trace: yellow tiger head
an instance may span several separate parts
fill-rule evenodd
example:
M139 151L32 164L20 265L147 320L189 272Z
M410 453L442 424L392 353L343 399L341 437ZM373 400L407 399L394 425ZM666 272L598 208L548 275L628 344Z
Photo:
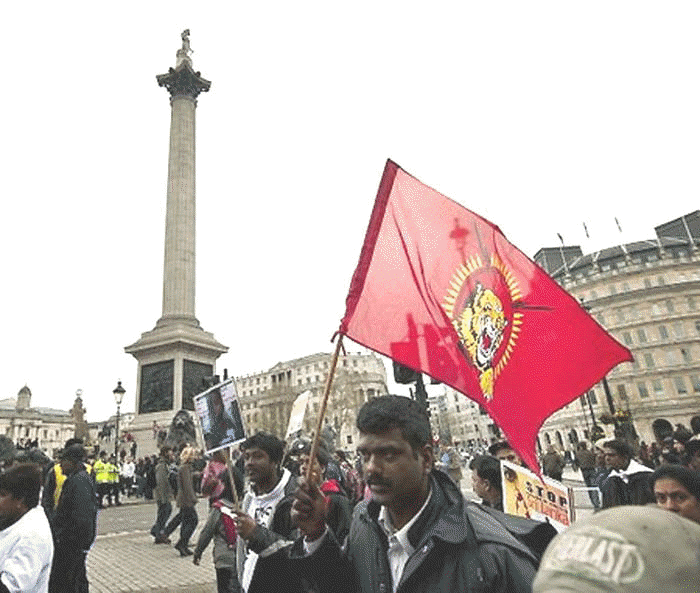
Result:
M486 289L478 282L470 301L454 323L461 340L474 364L480 372L480 383L484 396L489 400L493 395L493 360L502 341L507 323L502 304L498 296L489 289Z

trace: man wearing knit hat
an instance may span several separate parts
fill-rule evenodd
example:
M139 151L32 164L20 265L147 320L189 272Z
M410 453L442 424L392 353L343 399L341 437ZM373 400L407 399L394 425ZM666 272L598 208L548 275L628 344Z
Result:
M533 593L683 593L700 591L700 525L678 515L654 506L620 506L600 512L578 522L555 538L546 551L533 585Z

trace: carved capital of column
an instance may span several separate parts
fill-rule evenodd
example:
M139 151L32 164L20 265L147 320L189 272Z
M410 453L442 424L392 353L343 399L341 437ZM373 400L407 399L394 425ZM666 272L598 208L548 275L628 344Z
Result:
M206 92L210 90L211 82L201 77L200 72L194 72L188 61L184 61L175 68L169 68L168 74L157 75L156 78L159 86L166 87L172 99L184 96L194 99L202 92Z

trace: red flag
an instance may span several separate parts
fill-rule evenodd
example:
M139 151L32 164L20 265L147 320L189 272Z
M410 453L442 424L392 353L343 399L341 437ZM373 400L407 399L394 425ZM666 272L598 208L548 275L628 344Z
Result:
M505 239L499 228L418 181L389 160L382 178L359 261L352 280L340 333L363 345L447 384L483 406L501 429L512 446L533 470L539 471L535 450L536 434L547 417L588 390L619 362L632 360L631 352L616 341L566 292L539 267Z

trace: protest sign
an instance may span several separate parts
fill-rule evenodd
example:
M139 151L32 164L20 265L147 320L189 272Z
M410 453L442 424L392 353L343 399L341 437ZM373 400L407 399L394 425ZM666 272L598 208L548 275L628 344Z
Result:
M296 433L302 430L307 405L312 392L308 390L301 393L295 400L291 411L287 430L285 438L287 440L291 438Z
M210 453L221 448L229 447L245 439L246 435L240 412L239 402L234 380L230 379L201 393L194 398L195 411L200 421L206 453Z
M551 523L558 531L562 531L574 521L574 512L572 506L573 497L570 489L561 483L548 477L541 479L534 473L524 467L502 460L501 465L503 500L503 509L506 513Z

